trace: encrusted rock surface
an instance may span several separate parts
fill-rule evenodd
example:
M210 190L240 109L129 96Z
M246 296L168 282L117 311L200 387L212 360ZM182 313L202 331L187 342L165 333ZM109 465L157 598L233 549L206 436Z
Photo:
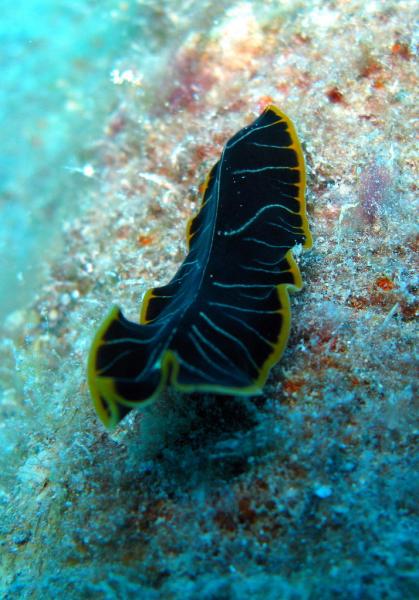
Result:
M1 592L4 598L160 598L239 599L414 598L419 596L417 561L417 502L419 487L414 468L417 428L415 420L417 247L414 120L417 82L413 1L337 2L237 2L214 15L209 4L188 14L165 2L158 18L179 28L179 44L152 75L141 73L140 43L111 75L122 100L105 125L94 166L84 173L97 179L82 215L62 225L66 251L49 265L49 278L33 293L33 304L8 316L2 325L1 356L0 502ZM256 400L168 393L143 412L131 413L111 436L104 431L93 411L86 386L85 365L93 333L112 303L119 304L129 318L136 319L145 289L168 281L185 254L184 225L199 203L199 187L228 137L252 119L272 101L293 119L304 147L308 173L307 207L315 245L312 251L298 257L306 288L292 298L293 328L286 354L273 370L263 396Z

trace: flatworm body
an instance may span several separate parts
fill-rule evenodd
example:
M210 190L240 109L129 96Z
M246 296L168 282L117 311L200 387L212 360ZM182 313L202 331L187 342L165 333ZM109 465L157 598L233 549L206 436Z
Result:
M174 277L167 285L149 290L144 298L139 324L128 321L117 307L113 307L95 336L89 356L88 373L89 386L98 415L106 426L113 427L132 409L155 399L167 383L184 392L198 391L238 395L250 395L260 392L272 367L279 359L286 345L290 328L290 305L288 291L302 289L301 276L291 250L298 243L307 249L312 246L305 208L305 172L303 154L293 125L286 115L271 104L251 125L245 127L226 143L220 159L213 167L206 179L200 211L187 225L188 254Z

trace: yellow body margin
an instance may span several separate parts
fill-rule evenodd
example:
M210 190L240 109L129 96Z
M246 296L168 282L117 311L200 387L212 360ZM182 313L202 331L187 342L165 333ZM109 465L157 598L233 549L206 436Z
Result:
M294 149L297 154L301 177L300 178L298 199L300 207L299 214L302 219L302 226L306 239L306 240L303 246L306 250L312 248L312 237L307 219L305 193L306 183L306 174L305 163L301 145L298 138L296 130L291 120L281 111L274 105L270 105L264 110L274 112L279 118L287 123L287 128L292 140L292 144L290 148Z
M89 353L87 374L88 376L88 384L94 407L99 417L105 426L110 430L114 429L120 420L120 405L136 408L140 405L145 407L158 397L162 390L167 380L170 366L168 361L162 357L161 364L161 374L160 381L153 395L144 401L128 401L117 393L114 378L110 377L102 377L95 367L96 361L96 356L99 349L105 343L104 336L112 322L118 319L119 311L118 307L114 306L102 323L95 336Z
M88 376L88 385L95 409L99 417L106 427L112 428L118 423L119 412L117 404L115 391L112 378L101 378L95 367L97 353L100 347L104 342L103 338L110 325L117 317L119 310L115 305L104 320L96 333L89 353L87 374Z

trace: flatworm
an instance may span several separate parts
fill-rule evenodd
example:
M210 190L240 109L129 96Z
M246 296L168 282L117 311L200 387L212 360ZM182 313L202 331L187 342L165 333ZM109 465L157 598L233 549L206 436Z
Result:
M309 249L312 242L305 211L305 171L303 154L292 121L275 106L271 105L251 124L243 128L226 143L220 159L210 171L205 182L200 211L187 225L188 254L174 277L167 285L148 290L143 301L139 324L128 321L118 307L113 307L96 334L90 352L88 366L88 383L97 413L106 426L112 428L133 408L155 399L167 383L183 392L207 392L237 395L251 395L260 392L272 367L283 353L290 331L290 305L288 291L302 289L301 275L291 250L297 243Z

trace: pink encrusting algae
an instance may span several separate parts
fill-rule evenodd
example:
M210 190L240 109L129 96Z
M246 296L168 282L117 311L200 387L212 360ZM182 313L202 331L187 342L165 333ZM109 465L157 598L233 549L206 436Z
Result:
M365 168L361 172L359 179L359 188L358 190L360 213L367 225L371 226L376 220L379 214L385 211L390 200L395 186L395 175L391 173L390 169L378 159L372 158Z

